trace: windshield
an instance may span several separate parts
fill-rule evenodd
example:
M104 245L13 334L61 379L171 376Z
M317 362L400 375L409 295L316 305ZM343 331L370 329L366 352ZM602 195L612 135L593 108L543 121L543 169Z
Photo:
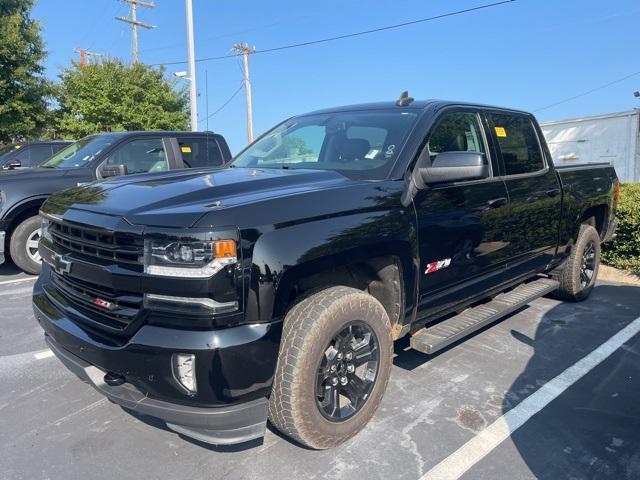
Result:
M102 134L85 137L65 148L60 151L40 165L42 168L54 168L69 169L85 167L99 154L118 140L119 136L108 134Z
M310 115L292 118L266 133L237 156L231 164L236 167L335 170L351 177L376 180L386 178L397 157L398 153L417 117L416 112L398 111L357 111Z

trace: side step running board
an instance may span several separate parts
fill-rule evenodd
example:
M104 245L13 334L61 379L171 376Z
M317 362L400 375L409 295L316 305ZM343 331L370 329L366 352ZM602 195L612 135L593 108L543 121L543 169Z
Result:
M555 290L559 287L559 282L550 279L542 278L537 280L521 285L508 292L499 295L489 302L466 310L460 314L443 321L433 326L421 329L411 337L410 344L413 349L428 354L432 354L469 335L483 327L500 319L534 300Z

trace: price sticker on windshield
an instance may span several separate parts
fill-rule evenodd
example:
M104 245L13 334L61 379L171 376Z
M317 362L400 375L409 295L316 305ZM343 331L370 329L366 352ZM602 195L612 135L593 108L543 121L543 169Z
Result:
M503 137L501 138L507 137L507 133L504 127L495 127L495 130L497 137Z
M192 151L190 146L182 146L181 149L182 153L191 153L191 151Z

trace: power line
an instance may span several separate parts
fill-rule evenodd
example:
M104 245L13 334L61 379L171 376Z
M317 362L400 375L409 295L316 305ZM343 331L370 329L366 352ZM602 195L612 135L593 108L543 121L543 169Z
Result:
M613 85L624 81L635 76L640 75L640 71L638 71L633 73L605 84L579 94L570 97L565 99L534 110L534 112L537 112L551 108L558 105L563 104L568 102L585 96Z
M244 86L244 79L243 79L238 88L227 100L224 104L222 104L219 108L209 115L204 119L200 120L200 122L202 122L214 116L225 108L238 94L243 88Z
M255 51L254 54L267 53L323 43L361 36L388 30L396 29L421 23L464 14L505 4L514 2L517 0L504 0L497 2L478 6L465 9L405 22L352 33L286 45L265 49ZM207 57L196 59L196 62L219 60L233 58L237 55L229 54L228 55ZM187 61L175 61L153 64L151 66L185 64Z

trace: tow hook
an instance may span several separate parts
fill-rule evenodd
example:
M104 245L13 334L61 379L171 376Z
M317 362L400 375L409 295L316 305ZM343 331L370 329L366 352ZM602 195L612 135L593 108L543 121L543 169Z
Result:
M125 383L125 377L121 375L112 372L108 372L104 377L104 382L109 385L114 387L119 386Z

